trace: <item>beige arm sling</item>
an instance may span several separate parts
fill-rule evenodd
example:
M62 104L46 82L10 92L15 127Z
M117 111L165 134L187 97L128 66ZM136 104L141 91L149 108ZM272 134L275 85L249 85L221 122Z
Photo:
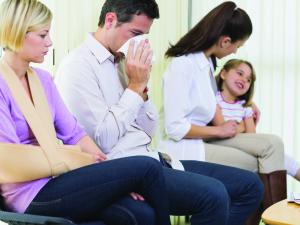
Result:
M20 81L12 69L2 60L0 62L0 71L10 90L15 100L37 140L40 146L4 143L0 143L0 183L11 183L28 181L51 176L55 176L80 167L90 164L94 162L93 158L90 154L82 152L79 146L72 146L60 145L56 137L56 134L48 104L42 85L38 77L30 67L27 72L28 79L34 105L32 103Z

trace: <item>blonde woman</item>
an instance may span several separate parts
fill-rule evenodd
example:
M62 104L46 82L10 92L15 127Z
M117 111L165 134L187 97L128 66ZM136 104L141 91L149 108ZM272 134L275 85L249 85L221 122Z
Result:
M42 85L52 117L57 137L65 144L79 145L83 151L92 154L96 160L94 164L71 171L56 177L47 177L37 180L19 183L1 184L1 193L6 203L6 207L15 212L66 217L76 222L91 221L101 224L100 219L108 224L137 224L166 225L170 224L166 194L161 166L158 162L153 159L141 157L134 157L107 161L106 157L86 134L66 108L59 95L50 75L45 71L33 68ZM0 13L0 44L5 50L2 63L6 64L12 69L25 90L30 101L34 105L33 95L28 78L27 72L31 62L42 63L52 43L49 34L52 16L48 8L37 0L6 0L1 4ZM37 142L3 78L3 74L0 74L0 142L23 144L36 144ZM141 217L144 221L134 218L134 223L127 222L123 220L116 220L114 211L110 211L110 216L104 216L109 208L119 208L124 209L122 213L127 210L133 218L136 212L131 210L135 205L149 205L141 207L149 210L143 212ZM134 191L143 195L133 194L145 202L126 200L129 193ZM131 205L125 205L130 201Z

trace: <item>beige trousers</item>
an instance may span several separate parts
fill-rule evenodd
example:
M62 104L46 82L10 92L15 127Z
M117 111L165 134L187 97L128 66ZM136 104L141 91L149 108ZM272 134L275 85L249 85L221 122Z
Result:
M278 137L274 135L267 134L247 133L242 133L244 134L239 134L233 138L228 139L216 140L210 141L205 143L205 147L206 161L240 168L255 172L264 173L270 173L277 170L284 170L284 148L282 140Z

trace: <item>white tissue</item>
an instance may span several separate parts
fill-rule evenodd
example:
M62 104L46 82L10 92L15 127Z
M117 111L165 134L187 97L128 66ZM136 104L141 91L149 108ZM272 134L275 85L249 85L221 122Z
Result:
M118 52L122 52L125 56L126 57L127 57L129 45L130 41L133 40L135 41L134 48L134 52L136 51L137 47L141 41L148 39L146 35L140 35L136 36L132 38L131 38L124 43L118 51ZM151 64L153 64L155 60L155 58L154 54L153 54L151 62Z

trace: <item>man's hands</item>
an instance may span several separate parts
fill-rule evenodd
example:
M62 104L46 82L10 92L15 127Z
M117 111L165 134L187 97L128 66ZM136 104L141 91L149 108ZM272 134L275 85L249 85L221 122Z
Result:
M125 71L129 79L128 88L138 93L145 101L145 94L143 93L146 87L150 77L151 63L153 52L148 41L149 40L145 40L140 42L140 43L137 47L136 51L134 53L134 41L130 41L127 57L125 63Z

